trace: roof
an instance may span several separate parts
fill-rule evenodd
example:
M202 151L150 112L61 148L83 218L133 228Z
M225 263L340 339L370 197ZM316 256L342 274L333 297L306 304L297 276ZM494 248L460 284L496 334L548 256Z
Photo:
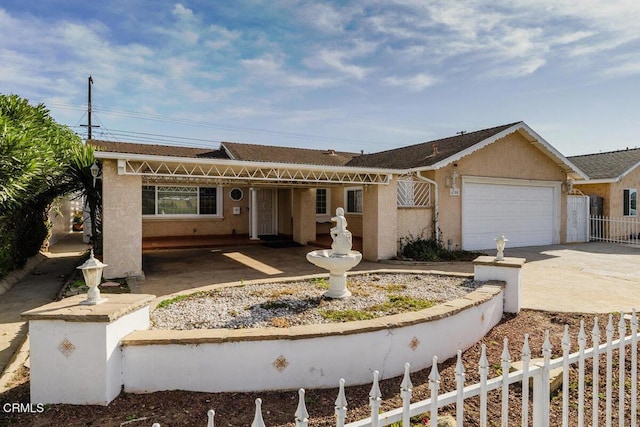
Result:
M229 157L225 151L219 148L214 150L207 148L194 148L162 145L119 142L96 140L88 140L87 144L94 147L98 151L131 154L137 154L159 156L166 156L192 158L217 158L228 159Z
M258 162L277 163L285 163L334 166L345 166L353 157L361 155L356 153L340 152L333 150L327 150L309 149L262 145L239 143L223 142L222 147L226 149L232 159L238 160Z
M628 173L636 167L640 166L640 148L630 149L569 157L569 160L586 173L591 180L618 180Z
M492 137L521 122L513 123L436 140L366 155L353 158L347 166L370 167L381 167L395 169L411 169L432 166Z
M588 176L522 121L508 124L405 147L398 148L371 154L340 152L333 150L324 150L226 142L222 142L218 149L196 148L91 140L89 144L94 146L97 150L120 155L132 154L148 156L228 160L241 162L300 165L319 167L342 167L372 169L399 170L424 169L438 169L478 150L513 132L519 132L532 143L561 166L572 178L585 180Z
M98 151L118 153L189 158L201 158L230 159L244 161L272 163L283 163L330 166L343 166L355 156L361 155L354 153L338 152L334 150L324 150L271 146L239 143L223 142L221 147L213 150L209 148L196 148L173 146L106 141L98 140L90 140L86 142Z

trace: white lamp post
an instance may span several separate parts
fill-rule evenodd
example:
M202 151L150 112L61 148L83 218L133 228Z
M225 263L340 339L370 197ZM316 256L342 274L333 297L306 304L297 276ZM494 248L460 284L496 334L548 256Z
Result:
M495 239L497 248L497 254L495 260L496 261L503 261L504 259L504 251L507 241L508 243L508 239L506 239L504 235L500 235L499 237Z
M94 257L93 249L91 251L90 258L77 268L82 270L85 282L89 288L87 295L87 300L80 302L81 305L95 305L103 303L107 301L107 298L101 298L98 287L101 282L101 279L103 270L107 265L102 263Z

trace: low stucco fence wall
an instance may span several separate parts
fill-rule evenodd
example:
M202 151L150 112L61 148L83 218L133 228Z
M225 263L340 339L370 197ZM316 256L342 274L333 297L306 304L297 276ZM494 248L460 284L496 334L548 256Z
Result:
M501 320L504 311L518 313L521 299L520 271L524 260L515 259L496 262L485 256L475 262L475 279L489 282L464 297L423 310L362 321L276 328L191 330L187 331L149 330L149 311L155 296L132 294L110 294L106 303L92 306L79 305L86 295L78 295L31 310L21 315L28 321L31 334L31 401L40 403L107 404L117 397L121 390L137 393L172 390L217 392L336 387L341 377L350 385L369 383L372 370L379 370L382 379L403 375L405 362L409 362L413 371L429 367L434 356L443 361L473 345Z
M178 331L156 330L134 332L122 340L125 392L140 393L175 389L206 392L255 391L286 389L336 387L340 378L345 378L348 385L369 383L372 370L379 370L382 379L402 375L404 371L404 363L409 362L414 371L429 367L434 354L441 360L455 356L458 349L465 349L473 345L501 320L503 312L503 282L492 282L461 298L421 311L388 316L372 320L281 328L244 329L230 330L222 329Z

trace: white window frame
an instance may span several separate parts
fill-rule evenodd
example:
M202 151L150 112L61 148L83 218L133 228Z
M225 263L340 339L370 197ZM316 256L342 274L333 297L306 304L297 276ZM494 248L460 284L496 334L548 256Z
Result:
M185 219L208 218L223 218L223 204L224 194L221 186L211 186L203 185L199 186L195 185L184 185L162 184L146 184L142 186L155 187L155 214L142 214L142 218L164 218ZM163 214L158 212L158 187L162 187L165 186L173 187L194 188L198 196L197 209L197 214ZM200 214L200 188L216 188L216 214Z
M637 201L638 199L638 192L636 188L624 188L623 191L623 196L622 200L623 208L623 216L632 217L636 217L638 213ZM628 199L628 206L625 202L625 192L629 192ZM635 200L635 209L631 208L632 198L636 199Z
M344 209L346 214L356 215L360 215L363 213L364 207L364 193L363 188L362 186L359 186L355 187L345 187L344 190ZM352 212L348 210L348 193L352 191L359 191L362 193L361 204L361 211L359 212Z
M316 188L316 222L323 222L330 221L332 209L331 211L331 188L321 187L323 188ZM325 212L321 213L318 213L317 208L317 194L318 190L324 190L326 193L326 197Z

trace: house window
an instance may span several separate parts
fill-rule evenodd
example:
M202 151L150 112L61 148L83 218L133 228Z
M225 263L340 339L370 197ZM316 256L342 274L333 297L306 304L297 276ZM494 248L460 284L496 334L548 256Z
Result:
M623 216L637 216L637 189L623 189Z
M431 184L421 181L415 181L412 177L402 176L398 178L397 187L397 207L422 207L426 208L431 207Z
M213 215L217 214L217 189L210 187L199 187L199 215Z
M142 215L156 215L156 186L142 186Z
M217 216L221 216L221 204L218 199L219 189L215 187L177 186L151 186L142 186L142 214L146 216L195 216L200 215Z
M397 184L397 206L402 207L411 207L415 206L414 199L414 181L410 180L405 180L401 181L399 180Z
M361 187L355 187L353 188L345 188L345 199L346 213L363 213L363 191Z
M328 189L324 188L317 188L316 191L316 215L321 216L330 215L329 191Z

